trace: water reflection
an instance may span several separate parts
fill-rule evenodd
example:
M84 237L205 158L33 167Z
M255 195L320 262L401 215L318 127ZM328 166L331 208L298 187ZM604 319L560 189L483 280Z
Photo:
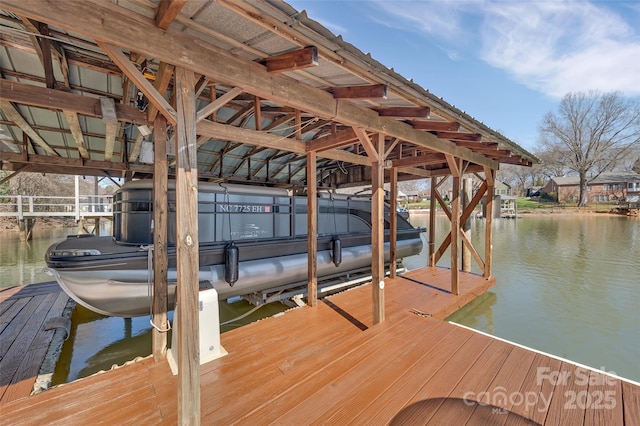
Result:
M63 346L52 379L52 385L65 383L94 374L102 370L109 370L114 365L120 365L137 357L145 357L151 354L152 335L149 317L122 318L104 316L93 312L77 304L72 313L71 320L72 324L69 337ZM261 307L248 316L221 327L221 333L286 310L286 306L279 303L272 303ZM219 302L221 323L232 320L255 308L244 300L232 304ZM169 320L173 321L173 312L169 312ZM171 330L167 340L171 343Z
M494 334L494 324L493 311L492 307L496 304L498 297L496 293L489 291L478 297L464 307L466 308L453 314L446 320L453 322L460 323L472 328L484 330L490 334Z
M52 385L63 383L93 374L101 370L109 370L114 364L119 365L138 356L149 356L151 345L151 335L148 317L140 317L129 319L102 316L78 305L72 312L71 319L72 324L69 337L63 345L58 363L52 379Z
M623 217L601 216L528 216L519 220L494 220L493 243L493 273L497 278L497 285L490 291L497 296L493 303L482 303L482 298L458 311L450 318L454 321L527 346L597 368L604 367L632 380L640 380L640 332L638 310L640 303L640 290L637 286L640 275L640 221ZM484 221L477 220L472 223L472 241L477 249L483 249ZM446 218L437 217L436 248L449 231ZM427 255L421 254L408 260L407 264L416 267L426 264ZM428 224L428 215L412 215L411 221L419 227ZM440 266L449 266L448 254L444 255Z
M3 231L0 238L0 288L35 283L51 281L51 277L45 274L42 270L47 267L44 258L45 254L50 245L65 238L69 235L77 234L77 227L64 227L46 228L40 224L36 224L33 233L33 239L27 242L20 241L20 235L18 231ZM111 222L103 219L100 226L100 235L111 235Z

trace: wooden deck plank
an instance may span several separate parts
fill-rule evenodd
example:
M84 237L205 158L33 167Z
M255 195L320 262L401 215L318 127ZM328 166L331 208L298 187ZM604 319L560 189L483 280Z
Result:
M56 330L45 330L44 325L50 318L57 317L61 315L68 301L68 296L61 292L53 295L57 296L46 312L42 311L43 315L42 322L38 328L37 333L34 337L11 380L10 385L7 389L2 398L3 401L11 401L28 395L32 392L35 381L45 357L54 334Z
M634 425L640 425L640 387L623 381L622 386L622 399L621 401L618 395L617 402L623 404L624 424L629 426Z
M622 393L622 386L621 381L610 376L594 371L590 371L587 395L584 399L579 396L579 403L587 405L584 420L585 426L612 425L620 425L624 423L622 404L617 403L617 399Z
M18 292L23 288L26 286L12 286L14 287L9 287L0 289L0 303L1 303L7 300Z
M416 394L423 386L425 382L437 372L440 367L446 363L453 353L457 351L473 336L472 332L462 329L451 329L451 334L437 346L432 348L422 360L412 368L408 368L385 392L374 396L366 409L355 415L349 424L360 425L368 425L380 423L388 423Z
M405 346L399 353L390 359L386 357L380 357L386 363L377 373L365 379L360 380L358 384L342 394L340 400L336 400L335 408L321 419L311 424L346 424L356 415L364 411L373 401L375 396L386 392L402 375L408 369L416 365L429 355L430 351L444 340L453 331L445 327L433 327L429 329L429 334L419 334L412 337L412 343L416 344L410 348Z
M27 296L26 298L9 300L2 302L1 306L5 308L0 316L0 337L2 339L0 344L5 344L11 340L7 337L3 337L3 333L6 328L14 319L26 305L30 302L31 298Z
M517 392L524 397L523 403L513 404L504 423L509 425L514 424L529 424L532 422L538 424L535 420L535 410L542 410L546 413L545 401L550 401L553 387L549 387L546 392L543 388L543 382L540 378L540 369L550 369L552 359L541 354L536 353L520 388ZM544 418L538 420L541 424L544 420ZM560 362L556 363L559 367Z
M28 321L43 301L49 297L50 299L54 297L50 295L40 295L23 299L19 302L26 301L24 306L7 317L8 322L0 335L1 342L8 342L12 344L16 338L25 327ZM0 351L0 361L11 345L4 346L5 351Z
M427 424L435 413L447 399L471 367L490 345L491 341L478 334L473 334L470 339L465 342L462 347L453 353L447 361L434 375L429 378L412 398L392 417L389 422L399 424L407 424L420 423ZM484 374L484 371L476 371L476 374ZM461 400L457 400L460 404L464 405ZM419 371L413 374L419 375Z
M549 379L556 382L551 402L545 421L544 425L554 425L563 424L580 425L584 424L585 410L586 407L579 402L578 397L581 393L587 395L588 381L584 384L583 376L589 374L588 370L567 362L562 362L558 370L559 374L558 379L553 378Z
M491 392L490 384L494 379L512 350L513 346L495 339L474 363L453 390L443 402L439 409L436 411L429 421L438 424L466 424L473 413L478 400L478 395L485 390ZM483 374L477 374L480 370ZM481 391L476 391L476 389L481 389Z
M288 407L278 406L275 401L244 419L253 422L261 418L271 418L278 423L285 424L294 423L300 412L310 413L305 416L305 422L310 423L321 420L336 409L336 404L341 404L344 397L351 392L358 392L361 384L365 382L387 367L392 361L383 356L387 349L403 345L409 351L424 342L419 339L413 338L415 328L407 326L404 321L397 324L401 325L394 327L395 332L379 334L367 340L344 356L334 360L303 379L299 384L286 390L278 399L287 399L287 394L293 392L290 399L301 402ZM425 324L425 333L429 332L434 325L422 320ZM333 398L334 395L341 395L341 399Z
M45 314L58 296L54 293L33 297L25 308L20 311L20 312L5 330L0 339L9 343L6 347L3 345L0 355L0 364L2 367L0 370L0 400L4 399L5 393L20 365L25 355L25 350L30 347L40 328L43 324ZM23 322L16 321L21 317L25 317Z
M512 411L515 405L521 405L525 402L518 399L511 398L512 394L518 395L523 383L527 376L535 357L535 353L516 346L515 345L498 372L489 385L484 396L478 400L490 407L494 407L498 410L492 410L491 423L497 425L504 424L508 417L508 413ZM486 420L487 410L475 410L469 421L476 424ZM500 398L500 392L504 392L505 398Z
M2 322L2 318L5 312L14 305L17 300L18 299L8 299L10 300L6 300L0 301L0 325Z
M386 334L382 332L391 328L400 332L404 331L399 324L386 324L380 327L374 327L366 332L359 331L352 335L352 339L346 340L337 345L312 357L301 357L297 354L283 354L278 364L287 367L279 370L281 375L278 381L263 383L255 383L262 380L258 377L252 381L252 389L243 395L254 403L250 404L243 402L238 403L234 401L230 405L220 402L224 408L224 414L211 411L217 423L227 424L237 418L252 423L261 418L276 418L278 413L286 412L310 391L315 392L320 385L310 385L316 382L320 383L327 378L333 378L342 371L349 371L355 362L350 356L357 352L362 356L366 356L385 342L376 341L374 336ZM288 398L284 395L292 391L296 398ZM369 343L370 347L364 345ZM292 355L295 359L291 360Z
M12 287L0 292L0 302L13 298L19 298L30 297L52 293L56 293L62 291L56 281L52 281L50 282L38 283L19 286Z
M146 360L113 370L96 374L92 376L59 386L38 394L8 402L0 406L2 413L2 420L10 424L18 424L29 419L29 424L47 424L55 418L63 418L67 412L71 412L86 410L92 407L98 407L101 403L108 404L108 392L112 389L115 394L131 392L137 386L146 384L147 376L145 371L146 367Z
M437 402L433 406L437 405L438 398L427 398L419 401L417 403L412 400L397 414L393 418L392 423L397 422L402 423L409 420L409 424L419 419L419 422L426 422L429 418L424 409L428 411L433 402ZM414 376L428 377L428 375L432 374L426 366L424 360L423 362L404 364L399 366L400 368L395 377L387 377L387 383L393 383L400 376L403 370L410 370ZM350 407L356 409L350 413L345 410L341 400L337 412L341 416L349 415L338 422L340 424L355 416L359 417L366 411L361 407ZM442 373L440 370L430 378L427 382L437 381L438 374L442 374L447 375L449 372ZM466 347L471 344L470 339L459 351L464 352ZM447 328L438 327L437 331L441 333L445 332ZM497 350L496 363L500 359L501 355ZM414 399L421 398L420 392L414 395ZM375 387L370 389L374 395L376 391ZM461 423L441 423L444 424L463 424ZM357 394L362 393L358 390L354 390ZM425 386L429 386L428 382ZM334 420L335 414L332 418Z
M227 339L226 333L222 335L222 345L227 350L239 356L231 358L222 358L214 361L203 368L203 375L218 374L218 370L230 371L240 371L239 366L249 371L259 364L268 364L281 357L281 352L294 353L301 352L301 356L309 356L314 354L308 350L317 351L324 351L323 346L330 345L332 341L341 339L352 334L353 330L346 326L346 321L338 315L325 315L322 328L317 330L317 334L309 333L310 328L318 325L317 321L308 321L309 314L317 319L316 312L301 312L297 310L288 312L286 321L274 318L263 320L264 321L273 321L279 328L270 327L268 332L258 332L263 336L260 340L255 333L245 330L241 333L236 333L243 338ZM318 345L309 345L317 340L321 341ZM236 381L238 377L228 376ZM304 307L299 310L312 309Z
M553 372L558 372L562 364L560 360L544 356L537 359L536 368L541 367L547 370L536 370L536 374L540 374L539 382L541 382L539 393L539 397L535 406L530 409L528 417L540 424L545 424L548 416L549 407L555 392L561 391L561 388L556 389L555 383L551 380L544 378L544 371Z
M474 276L460 273L463 298L451 299L434 295L437 290L416 283L385 279L387 321L371 327L371 286L367 285L332 296L314 308L304 307L222 334L222 343L230 355L200 366L202 424L398 424L408 419L417 424L540 424L618 423L623 416L626 424L638 424L640 393L638 386L619 381L611 386L586 385L580 388L579 383L556 384L538 377L540 369L578 374L575 366L445 322L411 313L412 308L433 306L434 312L450 309L470 294L480 293L492 283L475 275L475 288L468 287L467 280L474 281ZM151 357L142 361L0 405L3 424L175 424L177 420L177 381L165 362L155 363ZM606 413L589 410L563 410L568 401L564 392L583 390L591 392L614 390L619 411ZM507 401L490 405L464 404L469 391L478 395L483 391L487 402L495 403L493 396L501 386L507 394L533 392L552 401L549 410L539 404L535 407ZM412 274L435 283L446 283L450 276L437 268ZM596 378L601 373L588 371Z

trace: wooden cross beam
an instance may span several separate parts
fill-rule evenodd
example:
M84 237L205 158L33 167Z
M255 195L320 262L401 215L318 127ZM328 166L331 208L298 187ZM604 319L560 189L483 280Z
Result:
M336 99L386 99L387 95L387 86L383 84L377 84L379 85L355 86L334 87L328 90L330 91Z
M161 0L156 11L155 20L157 27L166 30L174 20L177 16L183 7L186 3L186 0Z
M412 120L414 121L407 121L412 127L419 130L440 131L448 131L457 132L460 127L460 123L456 122L452 122L424 121Z
M386 108L374 108L382 118L383 117L413 118L430 118L430 107L388 107Z
M275 73L297 70L318 65L318 52L316 46L310 46L303 48L287 52L264 59L262 62L266 67L268 72Z

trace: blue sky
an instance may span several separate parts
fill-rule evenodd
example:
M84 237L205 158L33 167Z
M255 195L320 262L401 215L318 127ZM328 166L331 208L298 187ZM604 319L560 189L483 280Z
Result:
M528 149L535 150L538 139L538 127L546 112L556 111L561 98L568 92L619 91L625 96L640 96L640 1L507 1L473 0L461 1L431 0L380 1L370 0L334 1L312 0L287 0L296 10L306 10L309 16L375 59L464 111Z

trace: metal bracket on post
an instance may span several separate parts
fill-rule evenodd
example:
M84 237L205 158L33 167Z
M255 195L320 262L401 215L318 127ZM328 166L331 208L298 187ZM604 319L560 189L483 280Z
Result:
M220 345L220 323L217 291L213 288L199 291L199 335L200 365L221 357L227 355L227 351ZM179 315L179 306L176 304L173 320L171 346L167 352L167 359L171 368L173 375L177 375L178 371L177 336L178 331L177 323Z

